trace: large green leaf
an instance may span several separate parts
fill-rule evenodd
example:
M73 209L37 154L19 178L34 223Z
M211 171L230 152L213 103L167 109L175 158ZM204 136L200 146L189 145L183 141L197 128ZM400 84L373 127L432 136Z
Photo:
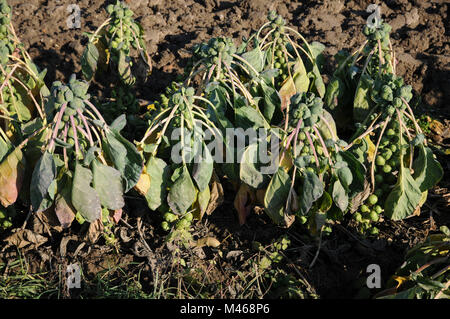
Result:
M145 195L148 205L151 210L156 210L164 201L166 197L167 191L166 187L167 182L170 178L169 174L170 170L166 163L161 159L151 156L146 166L146 171L150 178L150 187Z
M258 158L258 144L250 144L245 150L243 154L241 159L240 170L240 177L241 181L254 188L260 188L264 182L264 177L260 170L257 168Z
M264 53L260 50L259 46L257 46L252 50L247 52L242 55L242 58L246 60L257 72L261 72L264 68L264 59L265 61ZM253 70L251 68L244 64L253 77L257 76Z
M319 96L323 98L325 94L326 90L325 85L324 83L318 67L317 64L314 64L312 71L312 76L314 80L314 86Z
M88 81L92 79L97 69L97 65L99 57L99 53L97 48L95 44L89 42L86 47L82 55L81 60L81 66L83 75Z
M104 143L105 150L108 156L113 163L114 167L119 170L125 182L124 192L127 192L137 184L141 175L143 168L143 161L141 156L134 145L123 137L116 130L112 130L106 132L106 143Z
M400 220L408 217L412 215L419 204L422 197L422 193L417 183L411 175L408 168L401 166L397 183L387 197L385 204L385 215L394 220Z
M3 160L0 164L0 203L5 207L12 205L17 199L20 189L22 185L25 173L26 161L21 149L17 148L16 149L3 159Z
M81 215L83 218L89 222L93 222L98 219L102 217L102 211L100 199L95 189L91 187L91 183L93 178L91 171L80 164L76 163L72 187L71 200L74 207Z
M197 197L197 191L186 166L183 166L182 172L170 189L168 196L168 203L173 212L177 214L184 214L191 206L195 201Z
M353 180L349 187L350 191L350 197L364 190L364 185L366 169L364 165L349 151L339 152L339 154L342 158L348 165L352 173Z
M111 210L118 210L122 208L125 204L123 194L123 187L121 175L119 171L112 167L102 164L97 160L92 161L93 187L96 191L100 199L101 205Z
M260 112L260 111L250 106L243 106L235 109L235 122L237 127L245 129L252 128L258 129L259 128L268 128L267 122L264 117Z
M341 182L337 177L333 185L333 187L332 194L333 200L339 209L343 212L347 209L349 203L349 199L345 189Z
M368 75L362 74L356 90L353 107L353 114L355 121L360 122L364 121L368 115L370 111L370 99L369 95L371 84L372 86L372 81Z
M327 111L323 109L322 116L325 120L320 119L318 123L317 122L317 127L320 133L324 140L333 139L333 136L337 136L337 133L336 124L334 120L332 115ZM325 122L326 120L330 127L329 129L328 126Z
M51 200L49 200L49 187L54 181L56 177L57 170L53 155L47 151L46 151L39 160L36 165L33 172L31 181L30 190L31 208L33 212L41 212L45 210L51 206Z
M294 67L293 73L293 79L295 87L297 93L300 93L307 92L309 88L310 81L305 67L302 60L298 59Z
M120 76L121 79L125 84L130 85L134 84L135 80L135 79L132 73L130 62L130 58L125 54L123 50L120 50L119 54L118 67L118 72Z
M213 159L209 150L203 141L202 146L203 153L201 157L197 158L197 162L194 165L193 169L192 176L195 181L200 192L204 190L209 184L213 171Z
M273 119L274 114L277 110L281 112L280 108L281 106L281 101L277 91L272 87L268 85L263 81L261 81L261 86L262 90L264 93L264 106L263 113L267 121L269 122Z
M315 173L309 171L305 171L302 177L303 180L299 191L300 209L301 214L306 215L312 207L313 203L323 195L324 189L323 184L320 180Z
M284 209L289 194L290 186L290 177L281 166L274 175L268 186L264 199L265 211L273 221L277 224L282 224L284 221Z
M431 149L421 144L419 147L419 157L413 162L414 178L422 192L431 188L439 182L443 176L443 169L439 162L435 159L433 153Z

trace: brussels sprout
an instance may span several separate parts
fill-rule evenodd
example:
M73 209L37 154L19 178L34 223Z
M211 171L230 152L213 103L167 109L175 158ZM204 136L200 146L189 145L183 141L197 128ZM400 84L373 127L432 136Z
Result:
M184 229L188 227L189 227L190 223L185 219L184 218L182 219L176 223L176 228L177 230Z
M130 17L133 16L134 12L133 14L133 11L127 8L125 11L125 15L126 17Z
M72 91L71 90L67 90L65 93L65 101L67 102L71 102L73 100L74 96Z
M383 156L379 155L376 158L376 165L381 166L385 165L385 158Z
M76 110L69 106L69 108L68 106L64 112L64 114L69 116L73 116L77 114Z
M368 213L370 210L368 206L364 204L363 204L360 209L362 213Z
M358 222L362 222L362 215L358 212L356 212L353 216L354 219Z
M298 136L299 139L303 141L306 139L306 134L304 132L300 132Z
M163 221L161 224L161 228L165 231L169 231L170 229L169 223L167 221Z
M387 114L390 116L392 116L395 112L395 107L391 105L389 105L386 110Z
M378 198L375 194L371 194L368 199L369 204L371 205L375 205L377 203L378 199Z
M56 100L58 103L62 103L61 104L66 102L65 97L65 96L64 92L60 90L60 91L57 92Z
M191 222L193 219L193 215L192 213L188 213L182 218L188 221L189 222Z
M374 210L377 214L381 214L383 210L381 206L380 205L376 205L375 207L374 205Z
M392 171L392 167L388 164L387 164L383 166L383 171L384 173L388 173Z
M384 160L389 160L392 156L393 155L392 151L388 148L386 149L384 149L383 152L382 156L386 159Z
M381 96L384 100L389 101L393 101L393 92L390 86L386 85L383 85L381 89Z
M363 33L365 36L369 36L370 34L370 30L369 26L365 25L363 29Z
M112 14L114 10L114 6L111 4L109 4L106 8L106 12L110 15Z
M79 99L81 98L75 97L70 103L70 107L76 110L78 109L82 110L84 108L84 104L83 100Z
M380 218L378 213L374 210L371 211L369 216L371 221L376 222L378 222L379 218Z
M171 223L175 221L177 218L178 220L178 216L170 212L168 212L164 214L163 217L164 220Z

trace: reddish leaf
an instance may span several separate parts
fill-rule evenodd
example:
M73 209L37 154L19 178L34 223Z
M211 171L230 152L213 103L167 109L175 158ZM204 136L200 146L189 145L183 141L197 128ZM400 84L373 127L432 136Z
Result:
M13 152L6 157L0 165L0 202L4 207L8 207L16 201L23 181L26 163L25 158L22 152L18 147Z

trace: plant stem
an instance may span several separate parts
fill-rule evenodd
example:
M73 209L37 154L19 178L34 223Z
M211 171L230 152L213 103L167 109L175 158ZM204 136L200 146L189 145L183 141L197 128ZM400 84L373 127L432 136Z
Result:
M313 142L310 134L308 133L310 132L305 132L306 135L309 143L313 152L317 168L320 168L320 164L318 158Z
M87 136L91 146L95 145L94 144L91 132L90 127L88 124L86 119L82 113L80 109L77 109L77 113L81 119L85 128L86 128Z
M73 131L74 137L73 135L75 146L75 154L78 159L79 154L80 156L80 148L78 142L77 130L76 127L73 115L71 115L70 118L71 127Z
M383 126L375 148L374 155L372 162L371 169L371 178L372 190L372 194L375 190L375 176L374 172L375 168L375 163L379 145L383 136L385 130L391 118L392 117L388 116L383 124Z
M67 106L67 102L62 105L60 110L57 114L55 125L53 127L53 133L50 142L48 146L48 150L51 151L52 151L54 145L55 139L58 133L60 124L64 113Z

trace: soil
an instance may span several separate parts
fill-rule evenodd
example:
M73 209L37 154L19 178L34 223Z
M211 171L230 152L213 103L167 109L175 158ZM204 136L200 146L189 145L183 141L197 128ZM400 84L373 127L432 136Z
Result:
M351 0L304 1L270 0L169 0L131 0L127 1L145 30L147 45L153 61L153 71L147 82L139 84L139 96L146 100L153 100L181 73L190 54L189 49L195 44L217 36L226 36L240 39L264 24L268 10L276 10L285 17L289 24L303 34L308 41L319 41L326 45L325 55L330 58L325 66L324 74L326 82L334 68L332 56L341 49L354 50L363 42L361 28L369 14L364 10L373 1ZM382 265L384 281L401 263L406 249L423 240L428 233L440 225L449 224L449 218L442 214L449 209L449 203L441 196L449 190L449 158L442 158L446 176L430 195L434 203L424 206L421 216L401 222L388 222L383 225L379 240L360 239L350 227L340 227L328 238L321 243L321 251L313 269L308 268L317 250L317 243L304 235L300 226L287 230L275 228L263 214L253 214L246 225L240 227L232 207L233 198L226 198L223 206L196 227L196 236L213 235L223 242L222 254L240 249L246 257L251 255L253 241L268 245L273 238L287 233L293 244L287 254L294 268L299 269L322 298L355 297L359 289L352 284L364 278L367 265L374 263ZM393 26L392 37L393 43L399 63L397 73L413 86L416 94L422 97L421 110L441 119L448 119L450 114L450 35L449 4L442 0L386 0L381 5L382 17ZM86 40L82 32L93 31L106 19L105 7L111 1L76 0L81 12L81 29L67 28L68 6L75 1L10 0L16 31L37 65L48 70L48 84L57 79L68 79L72 73L80 74L80 59ZM117 233L125 232L126 236L121 238L119 251L97 245L87 245L76 252L82 240L69 231L52 238L30 257L38 269L53 267L78 259L88 276L114 265L121 264L126 271L136 272L137 267L129 263L134 260L144 269L143 284L151 277L149 268L160 253L161 235L151 227L152 222L144 205L128 200L129 223L134 229L121 225ZM200 257L192 258L198 269L208 268L208 260L220 260L225 266L216 267L211 278L224 279L231 283L237 276L237 270L242 263L238 260L218 258L217 251L206 247ZM143 237L150 244L153 256L136 253L135 246L142 242L136 228L138 216L143 216ZM61 237L75 236L73 242L67 246L67 254L62 255ZM0 259L6 260L15 256L14 252L0 253ZM286 270L295 274L288 264ZM134 239L127 242L128 236Z

